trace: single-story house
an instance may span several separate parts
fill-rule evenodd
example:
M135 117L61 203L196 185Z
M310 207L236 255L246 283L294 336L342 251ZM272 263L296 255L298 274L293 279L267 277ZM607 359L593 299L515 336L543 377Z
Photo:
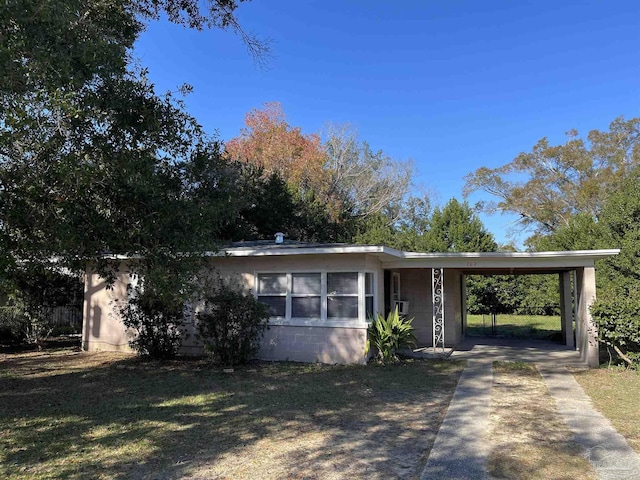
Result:
M583 360L594 366L598 363L597 331L588 310L596 295L594 261L617 254L619 250L566 251L562 252L434 253L406 252L383 246L305 243L282 240L281 235L276 241L239 242L209 255L212 266L223 276L236 276L260 300L270 307L270 327L265 333L259 354L261 359L333 363L365 363L367 320L376 312L385 313L397 305L402 313L414 319L415 334L421 346L430 346L437 350L456 346L466 334L466 309L465 274L558 274L561 297L562 332L564 343L580 350ZM85 350L128 350L132 333L124 328L114 301L126 299L126 285L131 281L123 261L116 285L108 290L103 279L89 270L86 275L83 317L82 345ZM202 346L193 343L184 345L185 351L196 351Z

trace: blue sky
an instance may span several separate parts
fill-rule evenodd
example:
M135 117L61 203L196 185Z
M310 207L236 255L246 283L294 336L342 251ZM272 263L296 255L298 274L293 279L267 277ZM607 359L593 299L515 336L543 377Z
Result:
M267 70L256 69L238 36L217 30L196 32L162 21L151 23L136 45L136 54L161 93L187 82L196 90L186 98L187 109L208 129L226 140L238 135L246 112L267 102L280 101L290 123L308 133L320 131L327 122L352 124L372 147L400 159L412 159L416 167L416 183L433 193L439 204L461 195L465 175L481 166L495 167L511 161L520 151L528 151L542 136L554 143L564 142L564 132L574 128L585 134L592 129L605 129L616 116L635 117L640 116L640 1L474 1L256 0L241 4L237 14L245 29L272 40L273 57ZM505 241L512 217L498 215L481 217L499 241ZM470 197L472 203L485 197L479 194Z

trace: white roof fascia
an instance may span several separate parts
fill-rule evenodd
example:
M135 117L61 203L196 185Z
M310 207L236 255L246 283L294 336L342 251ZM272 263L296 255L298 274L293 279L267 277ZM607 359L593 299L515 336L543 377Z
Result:
M594 265L595 260L606 258L618 254L620 249L568 251L534 252L475 252L453 253L432 253L406 252L383 246L357 245L340 245L340 246L273 248L269 249L246 247L229 248L218 252L212 252L208 255L239 257L308 255L339 254L376 254L385 268L453 268L470 269L503 268L568 268L589 267Z
M619 254L620 249L537 252L485 252L439 253L404 252L385 246L363 245L345 245L310 247L289 247L285 246L275 248L231 247L215 252L204 252L203 256L218 257L250 257L341 254L374 254L379 258L384 268L455 268L466 269L501 268L572 268L593 266L595 261ZM117 260L140 258L139 255L123 255L107 254L106 258Z
M388 247L360 245L347 245L343 246L313 247L302 247L263 249L259 248L241 247L223 249L220 253L212 252L209 255L216 256L246 257L261 256L279 256L302 255L342 254L367 253L377 254L378 253L386 253L385 250L389 250Z
M385 268L450 268L473 269L508 268L566 268L589 267L594 265L595 260L603 259L618 254L620 249L610 249L606 250L559 251L549 252L480 252L458 253L426 253L404 252L401 258L383 262Z

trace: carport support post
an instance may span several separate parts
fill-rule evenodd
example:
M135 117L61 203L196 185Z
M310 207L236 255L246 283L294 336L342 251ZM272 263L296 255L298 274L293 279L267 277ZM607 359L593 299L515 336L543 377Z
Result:
M573 326L572 294L571 292L571 272L563 272L559 274L560 304L561 328L563 341L567 347L575 348Z
M581 359L587 363L591 367L597 367L599 364L599 348L597 334L597 328L591 316L589 308L596 298L595 267L585 267L576 269L576 275L578 314L576 322L579 322L579 337L577 341L581 355Z

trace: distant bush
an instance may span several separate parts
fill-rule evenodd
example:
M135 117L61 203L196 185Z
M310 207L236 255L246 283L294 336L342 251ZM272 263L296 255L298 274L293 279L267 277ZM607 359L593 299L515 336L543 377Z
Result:
M7 344L25 344L37 346L38 349L42 349L46 340L53 331L56 325L54 314L55 308L62 308L75 304L82 294L83 285L79 278L59 271L54 268L44 268L27 264L23 268L13 270L9 276L3 277L0 287L0 296L3 300L0 310L0 343Z
M5 345L15 345L25 342L25 331L26 319L22 309L14 306L2 306L0 309L0 344Z
M234 282L217 279L206 290L203 309L195 313L198 332L205 345L205 350L211 357L215 363L223 365L234 365L246 363L256 355L269 317L267 307L256 299Z

